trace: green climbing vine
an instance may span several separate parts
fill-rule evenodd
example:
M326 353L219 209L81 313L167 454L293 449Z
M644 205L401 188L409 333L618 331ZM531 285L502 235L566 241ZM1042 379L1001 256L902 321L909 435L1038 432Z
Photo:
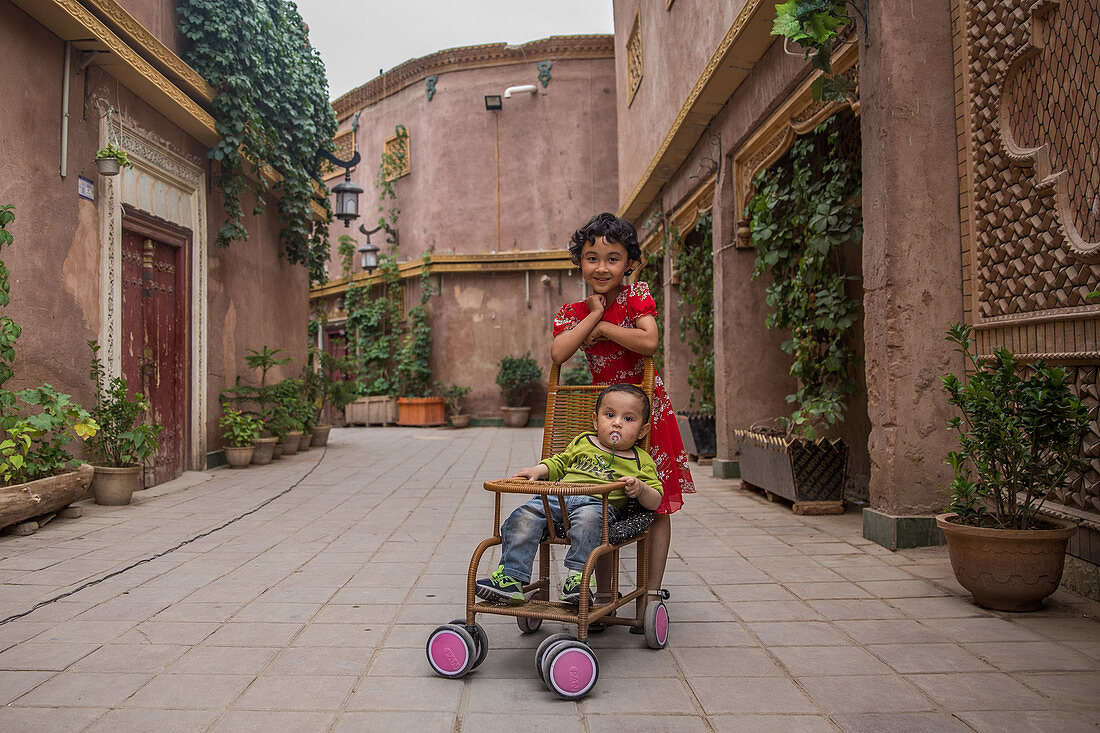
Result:
M259 166L270 165L284 177L276 186L281 243L287 260L306 267L313 282L324 282L324 267L328 257L328 221L332 214L327 196L319 201L328 215L322 222L313 219L314 175L318 172L317 149L331 149L337 123L329 100L324 64L308 41L307 30L294 4L288 0L180 0L177 6L179 30L189 43L184 59L216 88L214 103L217 130L222 139L208 154L217 162L213 182L223 195L226 220L217 232L216 242L221 248L249 236L242 220L245 214L244 198L251 192L255 197L252 214L264 212L268 188Z
M838 264L838 247L862 237L860 150L845 129L852 123L849 115L835 115L808 135L796 140L786 157L754 178L755 193L744 212L751 220L752 241L757 253L753 279L768 273L771 281L766 290L766 301L772 311L765 321L769 327L789 330L792 336L781 348L795 358L789 372L798 380L798 390L786 399L797 406L791 416L780 421L787 431L814 440L822 429L844 420L844 398L852 390L852 380L849 373L855 354L849 334L857 319L859 303L845 294L845 277Z
M839 31L852 21L847 11L848 0L790 0L776 6L776 16L771 34L786 37L798 43L804 48L806 57L812 56L812 65L824 73L811 84L812 96L817 100L843 101L851 89L851 80L833 72L831 54L834 39L839 35Z
M345 305L350 352L355 354L358 361L361 389L364 395L385 395L396 394L399 386L395 358L399 343L403 305L403 291L397 258L397 245L393 245L378 255L380 284L373 287L362 285L352 285L346 290Z
M688 370L688 383L692 389L691 406L698 409L702 416L713 417L715 413L713 328L714 322L713 289L712 216L709 212L700 215L695 227L696 237L690 237L679 249L676 262L680 277L679 292L681 301L680 340L689 344L693 357Z
M425 397L430 396L432 389L430 360L433 340L433 335L426 306L430 298L436 292L430 276L431 254L430 250L422 254L422 268L419 280L419 297L417 305L411 308L408 313L408 330L403 336L397 356L397 369L400 385L400 395L408 397Z
M670 248L674 251L679 248L681 242L678 229L665 219L663 211L659 210L642 223L641 232L653 232L655 227L660 227L657 247L654 252L645 252L645 263L641 265L638 274L638 279L648 283L656 305L658 316L663 317L666 303L665 292L665 260ZM664 372L664 328L658 328L658 346L653 358L658 372Z

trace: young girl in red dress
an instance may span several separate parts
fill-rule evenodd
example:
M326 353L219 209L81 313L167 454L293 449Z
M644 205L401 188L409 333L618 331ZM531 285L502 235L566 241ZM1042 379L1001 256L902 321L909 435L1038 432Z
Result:
M656 305L645 281L623 286L623 280L641 260L641 250L634 227L627 221L606 212L594 217L571 237L570 253L592 293L586 300L563 306L556 314L553 331L552 360L559 365L565 363L581 348L584 352L595 384L626 382L640 384L643 376L643 356L653 356L657 349L658 333ZM660 377L655 375L650 453L656 463L663 488L663 497L651 527L649 557L649 588L651 592L661 588L670 542L670 515L681 508L683 493L696 493L687 465L687 458L672 408Z

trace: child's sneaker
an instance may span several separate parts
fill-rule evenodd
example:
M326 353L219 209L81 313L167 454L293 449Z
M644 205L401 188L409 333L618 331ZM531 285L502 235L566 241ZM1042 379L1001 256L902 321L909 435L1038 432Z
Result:
M562 588L561 600L568 603L580 605L580 595L582 591L582 572L572 572L566 580ZM593 604L595 595L596 585L596 581L594 577L590 577L589 582L588 596L589 606Z
M475 582L475 594L479 597L492 602L514 605L522 604L526 599L523 588L523 584L519 581L504 574L504 568L502 564L489 578L480 579Z

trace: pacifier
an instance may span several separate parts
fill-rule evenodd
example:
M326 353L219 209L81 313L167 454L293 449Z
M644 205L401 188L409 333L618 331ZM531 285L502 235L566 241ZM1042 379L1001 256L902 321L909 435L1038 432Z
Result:
M609 436L613 446L619 442L621 438L620 433L616 432L612 432Z

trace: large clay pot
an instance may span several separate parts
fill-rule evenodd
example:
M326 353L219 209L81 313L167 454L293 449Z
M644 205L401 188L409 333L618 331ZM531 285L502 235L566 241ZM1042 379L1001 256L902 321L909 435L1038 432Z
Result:
M450 417L450 422L454 428L463 428L468 427L471 421L471 415L465 414L455 414Z
M291 431L278 443L281 448L283 456L293 455L297 452L301 439L302 431Z
M524 427L528 421L531 407L502 407L503 421L505 426L512 427Z
M255 446L226 446L224 452L227 464L233 468L245 468L252 462L252 458L255 450Z
M299 452L307 451L310 447L312 442L312 430L309 432L303 432L300 436L298 447Z
M319 425L313 428L311 439L311 445L315 447L321 447L326 446L332 426L330 425Z
M1077 529L1076 524L1043 516L1043 528L1030 530L993 529L959 524L957 514L945 513L937 516L937 525L944 532L954 573L958 582L972 593L975 603L986 608L1004 611L1030 611L1040 609L1043 600L1057 589L1062 575L1067 544Z
M94 466L94 474L91 485L96 504L111 506L129 505L133 492L140 487L143 468L139 465L124 467L116 467Z
M28 482L4 487L0 487L0 528L54 512L81 498L87 490L93 475L93 468L88 464L82 464L73 471Z
M277 438L273 437L260 437L256 442L252 456L251 462L256 465L264 465L271 462L274 457L274 453L277 446Z

